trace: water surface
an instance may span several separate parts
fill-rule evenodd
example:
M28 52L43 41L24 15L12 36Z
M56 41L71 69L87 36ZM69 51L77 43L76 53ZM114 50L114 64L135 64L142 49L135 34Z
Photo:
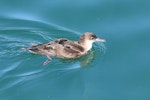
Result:
M0 7L0 65L0 98L3 100L72 100L143 100L149 100L150 81L149 77L150 63L150 45L149 47L150 39L150 24L149 1L147 0L140 1L132 0L121 1L115 0L106 0L70 1L64 0L60 2L57 0L53 1L43 0L45 1L27 0L17 0L13 1L5 0L1 0ZM30 42L37 43L45 43L58 38L68 38L76 41L82 33L87 31L94 32L99 37L104 38L108 41L105 44L101 43L94 43L92 50L86 55L77 59L66 60L53 57L52 62L45 66L41 64L47 59L44 56L31 54L27 52L20 50L21 47L28 47Z

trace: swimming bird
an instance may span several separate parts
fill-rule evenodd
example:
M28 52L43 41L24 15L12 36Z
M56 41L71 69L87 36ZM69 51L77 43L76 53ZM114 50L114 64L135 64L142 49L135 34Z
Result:
M90 32L85 32L85 33L81 35L78 41L74 41L64 38L57 39L53 41L43 44L37 44L31 43L31 48L26 48L27 51L34 54L39 54L47 56L48 59L42 64L45 65L49 63L52 59L51 60L51 56L54 56L60 58L77 58L81 56L86 54L89 50L91 50L93 42L97 42L95 41L102 42L107 42L103 39L101 39L97 37L94 33Z

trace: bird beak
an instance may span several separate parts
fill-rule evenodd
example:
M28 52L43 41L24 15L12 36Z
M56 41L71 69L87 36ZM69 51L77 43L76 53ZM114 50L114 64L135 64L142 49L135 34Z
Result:
M106 42L106 40L104 39L96 38L95 42L96 41L101 42Z

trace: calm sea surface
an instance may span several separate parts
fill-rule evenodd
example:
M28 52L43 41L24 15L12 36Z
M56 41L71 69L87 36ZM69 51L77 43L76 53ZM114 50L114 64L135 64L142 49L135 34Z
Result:
M150 100L150 0L75 0L0 0L0 100ZM45 56L31 54L27 52L20 50L21 47L28 47L30 42L37 43L45 43L58 38L68 38L77 41L81 34L87 31L94 32L98 37L106 39L107 43L94 43L92 50L82 57L77 59L61 59L53 57L52 62L45 66L41 64L46 60Z

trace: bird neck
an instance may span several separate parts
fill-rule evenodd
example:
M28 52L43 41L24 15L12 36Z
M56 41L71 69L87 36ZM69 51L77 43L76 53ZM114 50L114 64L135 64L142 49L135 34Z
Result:
M92 47L92 43L94 43L88 40L85 41L83 38L81 41L81 38L78 42L84 49L85 52L89 51Z

